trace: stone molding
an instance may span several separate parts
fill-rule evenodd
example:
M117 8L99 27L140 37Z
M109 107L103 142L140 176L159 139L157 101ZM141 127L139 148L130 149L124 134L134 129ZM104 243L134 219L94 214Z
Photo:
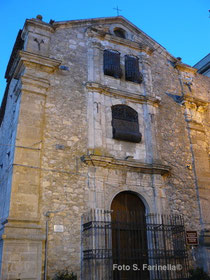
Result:
M24 64L26 66L32 66L32 69L34 65L40 65L44 71L48 73L52 73L55 69L58 69L58 67L61 63L63 61L55 59L40 55L25 51L19 51L19 55L20 59L18 64ZM20 65L18 65L17 67L19 70L20 66Z
M95 18L83 19L75 20L61 21L57 21L53 23L53 27L56 28L62 28L76 26L89 26L99 24L105 25L106 24L119 24L126 25L126 26L135 30L135 32L141 32L146 38L150 38L150 40L152 40L148 35L141 30L131 22L124 17L122 16L114 16L112 17L107 17Z
M20 78L20 74L24 71L24 67L37 68L37 65L39 65L41 70L45 72L50 73L54 72L60 66L61 62L62 61L58 60L30 52L20 50L18 53L17 57L11 68L9 75L14 77L13 78L19 79Z
M29 75L25 75L21 77L21 90L25 92L35 93L41 95L46 95L46 92L50 85L49 81L47 79L39 78L34 77Z
M189 123L189 128L193 130L194 130L205 133L205 129L203 125L202 124L190 119L187 119L188 125Z
M201 108L199 110L199 112L203 112L206 111L209 104L209 102L199 98L193 96L187 95L185 93L184 98L183 104L188 107L193 108L193 107L197 108Z
M111 157L101 156L92 154L90 155L83 155L81 158L82 161L88 165L97 166L108 168L117 169L125 169L131 171L149 174L162 174L160 175L169 174L172 167L164 165L160 164L153 164L143 163L137 160L127 160L117 159L113 157Z
M2 239L5 240L12 239L17 240L21 240L32 241L30 240L37 241L44 241L46 238L44 234L32 234L16 233L14 232L14 228L13 229L10 233L4 234L2 235Z
M137 49L138 51L147 53L148 55L152 55L153 51L154 53L154 48L151 47L147 45L133 41L128 40L123 38L119 38L109 34L106 34L104 38L106 40L112 42L116 44L120 44L130 48Z
M207 101L202 100L202 99L187 95L184 95L183 98L182 105L184 106L185 110L186 120L189 124L189 127L194 130L200 131L201 132L205 132L205 129L203 125L204 113L208 108L209 102Z
M18 218L8 217L7 219L2 222L3 223L11 222L20 223L18 222L27 223L36 223L36 224L40 222L40 219L38 218L29 218L31 219L25 218Z
M108 87L98 83L91 82L87 82L86 85L87 90L93 92L98 92L103 94L108 95L114 96L122 98L122 97L130 100L133 102L142 104L147 103L156 107L160 104L161 98L157 96L156 97L148 96L141 95L133 93L127 91L123 91L118 89Z
M15 91L17 96L19 96L20 91L27 91L45 95L48 88L49 88L50 84L50 83L47 79L28 74L27 72L25 75L24 70L25 68L36 69L37 69L37 65L40 69L38 70L47 73L52 73L57 70L62 61L58 60L47 57L32 53L24 51L19 51L18 59L17 59L12 68L13 69L15 69L13 74L14 78L18 79L19 81ZM21 77L22 72L23 74Z
M47 31L51 33L53 33L55 31L52 25L41 20L39 20L34 18L32 19L27 19L24 26L23 31L24 31L23 34L24 37L25 33L26 26L30 25L36 28L38 27L39 28L43 30L43 31Z
M7 218L2 218L0 222L0 224L4 225L10 222L18 223L22 222L20 223L34 223L32 224L36 223L36 224L40 222L40 219L38 218L29 218L31 219L21 218L22 219L9 217Z
M175 69L176 68L182 72L186 72L195 74L197 71L198 70L188 65L177 61L175 65Z
M148 55L152 55L153 51L154 53L154 48L151 47L147 45L133 41L124 38L120 38L113 35L107 33L101 30L97 30L96 28L90 28L87 33L89 37L94 37L98 38L102 40L106 40L115 44L121 45L134 49L138 50L140 52L144 52L148 54Z
M39 223L40 223L40 219L35 219L13 218L8 217L7 219L2 220L1 224L4 228L4 233L2 236L2 240L9 239L14 239L23 240L21 239L29 240L33 240L40 241L45 240L45 235L43 234L42 227Z

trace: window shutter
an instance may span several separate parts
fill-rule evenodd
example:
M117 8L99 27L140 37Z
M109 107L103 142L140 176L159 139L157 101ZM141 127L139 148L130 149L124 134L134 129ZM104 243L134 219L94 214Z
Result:
M112 118L113 134L113 138L118 140L122 140L132 142L139 143L141 140L142 136L140 132L139 131L138 114L136 111L129 107L125 105L116 105L112 107Z
M126 80L138 83L141 83L143 80L142 74L140 73L139 68L139 63L138 58L130 56L125 56L125 76Z
M116 78L121 78L122 74L122 72L120 66L120 53L110 50L105 50L104 53L104 74L107 75L112 76Z

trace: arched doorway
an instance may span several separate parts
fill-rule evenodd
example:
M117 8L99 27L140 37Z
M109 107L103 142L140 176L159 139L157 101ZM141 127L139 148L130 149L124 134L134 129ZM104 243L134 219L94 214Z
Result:
M111 207L112 212L111 216L112 220L112 246L113 268L113 280L136 280L134 279L143 280L149 280L149 272L144 270L143 269L143 264L148 264L147 234L146 225L145 208L144 204L140 198L134 192L124 191L115 196L112 202Z

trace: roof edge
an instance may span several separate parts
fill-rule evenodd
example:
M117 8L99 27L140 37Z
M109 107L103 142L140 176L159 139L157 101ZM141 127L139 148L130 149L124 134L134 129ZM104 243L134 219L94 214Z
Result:
M209 56L210 56L210 53L208 53L208 54L197 62L193 67L196 68L196 66L204 60Z

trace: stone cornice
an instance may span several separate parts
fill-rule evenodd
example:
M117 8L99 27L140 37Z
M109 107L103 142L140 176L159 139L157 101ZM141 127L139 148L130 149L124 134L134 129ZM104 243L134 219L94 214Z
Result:
M41 233L37 234L18 233L15 233L13 228L12 231L2 235L2 239L5 240L11 239L14 240L29 240L40 241L44 241L46 239L45 235Z
M5 228L20 228L33 229L37 230L41 229L41 225L37 223L33 223L25 222L22 220L17 221L8 219L8 223L5 226Z
M98 166L107 168L118 169L125 169L131 171L149 174L160 174L162 175L167 174L170 172L171 168L168 166L160 164L151 164L143 163L137 160L127 160L117 159L113 157L109 157L94 155L85 155L81 157L81 160L88 165L94 166Z
M154 52L154 48L151 47L143 44L141 43L136 42L132 41L122 38L117 37L109 34L106 34L104 37L105 40L112 42L116 44L120 44L130 48L136 49L140 52L144 52L150 55Z
M51 58L40 55L25 51L19 51L20 61L21 61L27 64L37 64L43 67L46 71L47 72L51 72L55 70L61 63L61 60L58 60Z
M204 100L190 95L186 95L185 93L184 97L184 101L191 102L197 105L197 106L201 106L205 107L208 106L209 102L209 101Z
M183 98L182 104L183 106L184 104L185 108L197 111L197 112L201 113L205 112L208 108L209 102L199 98L192 96L188 95L184 95Z
M2 238L3 240L10 239L20 240L24 239L40 241L45 240L45 236L42 231L42 228L40 224L40 219L32 218L15 218L9 217L6 219L2 219L1 224L2 224L2 228L4 228L4 234L0 237L0 241ZM19 232L23 230L23 232Z
M43 21L39 20L34 18L35 19L27 19L24 26L23 31L24 34L25 32L25 30L26 26L31 25L31 26L35 26L36 28L39 27L39 28L52 33L54 32L54 29L52 25Z
M197 69L194 68L186 64L180 62L176 62L175 67L176 68L182 72L186 72L194 74L197 72Z
M36 54L30 52L24 51L19 51L18 56L15 63L14 64L11 71L13 72L13 74L14 78L18 79L20 78L20 74L24 69L25 67L34 68L40 67L40 71L51 73L55 71L61 63L61 61L47 57Z
M193 120L187 119L188 125L189 123L189 127L191 130L195 130L200 132L205 133L205 129L203 125L202 124L197 122Z
M2 224L10 222L11 224L11 222L18 223L38 223L40 222L40 218L26 218L20 217L22 218L14 217L16 218L12 217L7 217L9 218L2 219Z
M115 44L122 45L130 48L135 49L140 52L144 52L150 55L154 52L154 48L145 44L140 43L123 38L117 37L107 33L101 30L98 30L94 28L90 29L89 29L87 34L91 37L97 37L102 40L106 40Z
M91 82L87 82L86 85L87 90L89 91L102 93L102 94L114 96L128 99L132 101L133 102L142 104L145 103L152 104L150 105L156 106L160 103L161 99L160 97L156 97L140 95L135 93L127 92L129 91L124 91L117 89L112 88L102 85L98 83Z

